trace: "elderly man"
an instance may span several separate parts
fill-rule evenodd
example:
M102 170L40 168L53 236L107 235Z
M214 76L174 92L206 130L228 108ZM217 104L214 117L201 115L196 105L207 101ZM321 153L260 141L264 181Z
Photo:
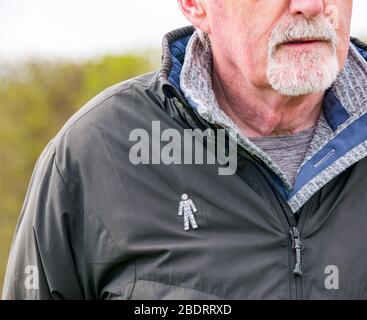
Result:
M116 85L103 92L80 110L48 145L38 160L23 207L11 250L3 293L3 298L66 299L344 299L367 298L367 242L365 237L367 228L367 89L367 46L349 36L352 7L352 0L178 0L181 10L193 25L170 33L163 39L163 64L160 70ZM192 129L198 132L211 129L214 135L208 135L203 143L204 148L219 137L219 130L225 131L226 142L236 141L235 148L214 146L236 155L236 167L232 174L218 175L219 163L162 163L158 161L161 150L153 141L160 131L150 131L153 123L161 129L175 131L182 140L176 140L170 150L186 144L184 130ZM133 147L145 154L141 163L132 160ZM151 134L137 146L137 129ZM169 145L169 139L161 138Z

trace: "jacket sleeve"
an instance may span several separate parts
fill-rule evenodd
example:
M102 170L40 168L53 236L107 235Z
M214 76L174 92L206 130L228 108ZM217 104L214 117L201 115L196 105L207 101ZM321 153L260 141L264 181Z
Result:
M39 158L34 169L12 243L4 282L2 299L83 299L82 287L79 280L75 259L75 252L73 248L72 238L74 231L73 215L75 215L68 192L56 163L55 149L51 141Z

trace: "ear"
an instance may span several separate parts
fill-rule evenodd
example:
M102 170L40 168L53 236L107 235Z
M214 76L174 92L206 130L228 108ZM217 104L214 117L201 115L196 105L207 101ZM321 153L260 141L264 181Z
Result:
M205 32L210 33L209 26L207 10L207 0L178 0L179 7L187 19L196 27L200 29Z

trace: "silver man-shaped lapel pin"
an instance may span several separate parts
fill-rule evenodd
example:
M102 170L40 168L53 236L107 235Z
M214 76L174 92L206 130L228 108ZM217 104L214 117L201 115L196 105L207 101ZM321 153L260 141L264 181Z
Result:
M197 209L193 201L189 198L187 194L182 194L180 203L179 201L179 206L178 215L181 216L183 215L184 219L184 230L186 231L190 229L190 222L191 224L193 229L197 229L199 227L198 226L193 213L197 213Z

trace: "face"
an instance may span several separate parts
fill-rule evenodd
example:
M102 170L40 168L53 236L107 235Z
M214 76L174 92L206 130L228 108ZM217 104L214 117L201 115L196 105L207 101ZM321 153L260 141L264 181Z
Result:
M338 73L343 67L348 53L350 26L352 7L352 0L200 0L187 2L202 6L202 13L190 21L209 34L214 53L227 60L249 81L255 86L262 87L269 87L285 95L294 96L323 91L334 82ZM186 11L186 15L190 20L190 15Z

